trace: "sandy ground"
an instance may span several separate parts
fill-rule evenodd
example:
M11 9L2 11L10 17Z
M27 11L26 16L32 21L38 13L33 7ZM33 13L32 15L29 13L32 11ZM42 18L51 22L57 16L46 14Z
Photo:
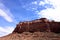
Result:
M37 32L31 33L27 32L23 32L22 34L17 33L13 33L3 37L0 37L0 40L60 40L60 34L53 33L49 32Z

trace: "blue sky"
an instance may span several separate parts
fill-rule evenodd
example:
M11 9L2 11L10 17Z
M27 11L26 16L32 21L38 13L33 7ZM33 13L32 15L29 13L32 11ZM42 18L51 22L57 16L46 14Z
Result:
M60 14L59 16L60 12L59 10L60 10L59 6L60 8L59 4L60 6L59 0L52 0L54 1L50 0L0 0L0 36L3 36L8 34L12 32L16 26L16 24L20 22L21 21L27 21L25 20L30 21L36 19L43 18L44 17L51 20L60 21Z

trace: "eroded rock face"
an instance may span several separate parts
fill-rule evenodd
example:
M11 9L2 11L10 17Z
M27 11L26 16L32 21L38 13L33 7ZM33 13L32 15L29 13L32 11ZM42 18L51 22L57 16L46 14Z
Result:
M60 22L51 22L50 24L50 28L51 32L60 33Z
M42 19L38 19L30 21L21 22L18 24L17 25L14 31L13 32L13 33L17 33L30 32L38 32L36 31L45 32L60 32L60 22L54 22L50 21L45 18L40 18Z

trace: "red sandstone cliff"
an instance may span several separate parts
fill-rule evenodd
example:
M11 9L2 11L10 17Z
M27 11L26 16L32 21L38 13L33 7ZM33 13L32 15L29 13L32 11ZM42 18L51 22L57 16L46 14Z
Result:
M56 34L56 33L60 33L60 22L50 21L49 20L45 18L40 18L42 19L38 19L30 21L19 22L16 26L16 27L12 33L6 36L2 37L0 37L0 40L60 40L60 34Z
M17 25L14 31L13 32L13 33L16 32L20 33L25 32L38 32L36 31L45 32L54 32L59 33L60 31L60 22L49 21L49 20L45 18L40 18L42 19L31 20L33 21L27 21L21 22L18 24Z

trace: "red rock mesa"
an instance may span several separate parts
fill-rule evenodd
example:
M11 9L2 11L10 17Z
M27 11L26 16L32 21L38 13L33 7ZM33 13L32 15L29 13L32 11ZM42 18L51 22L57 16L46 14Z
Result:
M44 32L51 32L60 33L60 22L50 21L49 20L45 18L40 18L42 19L38 19L30 21L19 22L19 25L18 23L14 31L12 32L14 33L18 33L29 32L33 32L31 33L35 32L39 32L37 31Z

